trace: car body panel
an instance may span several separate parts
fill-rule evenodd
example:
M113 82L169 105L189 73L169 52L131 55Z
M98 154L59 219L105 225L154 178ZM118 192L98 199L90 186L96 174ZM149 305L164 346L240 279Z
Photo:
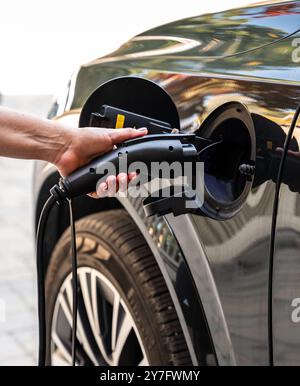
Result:
M82 66L71 81L68 97L63 106L64 113L80 111L87 98L99 85L115 77L133 75L154 81L167 91L179 110L181 129L187 132L201 132L201 124L220 106L232 101L241 103L246 106L253 118L257 140L257 156L267 155L278 147L283 147L287 132L300 97L300 71L295 52L300 35L296 32L300 27L300 3L294 2L266 5L184 20L182 29L179 22L164 26L141 35L111 55ZM177 252L167 259L161 248L162 237L145 236L160 266L179 316L194 363L206 364L215 362L210 358L215 353L218 364L252 365L256 364L267 365L271 363L269 328L269 281L272 213L275 190L275 178L257 170L253 187L241 211L232 219L222 222L194 215L183 215L177 218L169 214L161 223L155 219L146 219L142 214L141 203L134 205L129 201L121 203L135 220L139 227L153 236L153 226L169 229L167 238ZM192 301L203 316L200 325L209 330L201 351L201 337L194 322L188 319ZM180 292L180 265L193 283L189 298ZM46 166L42 166L39 173L51 174ZM39 183L42 188L45 177L40 175ZM36 187L37 198L41 188Z
M300 340L300 328L299 324L300 320L300 283L299 279L300 271L300 186L299 182L300 158L300 120L298 119L288 147L289 151L284 164L280 190L275 237L273 261L272 300L272 327L273 359L275 365L289 365L300 366L300 354L299 350ZM294 181L290 184L291 176ZM298 97L298 102L300 105L300 98Z
M158 28L155 32L151 31L138 36L137 44L135 38L117 51L110 55L87 64L81 67L76 77L76 85L73 84L69 102L67 104L70 109L80 108L96 86L113 77L131 74L136 74L138 68L142 76L148 77L149 71L161 71L159 72L190 74L198 76L205 75L219 76L225 78L246 77L250 79L268 79L275 81L294 82L300 79L299 66L291 59L295 49L292 38L290 46L286 44L285 38L300 30L300 5L298 1L272 5L275 16L270 17L270 6L263 6L256 8L244 8L215 16L207 15L207 24L215 18L222 31L220 39L226 39L226 44L221 42L215 52L205 56L201 55L202 46L206 47L205 51L209 52L211 46L214 46L215 38L213 32L216 27L213 22L211 30L207 27L195 32L195 36L190 37L189 28L192 32L195 26L190 19L169 24ZM168 51L164 52L162 47L157 46L157 39L149 39L149 33L160 37ZM241 48L227 48L227 43L233 44L239 34L243 37L240 42ZM177 48L174 53L170 49L175 42L183 46L181 51ZM249 20L245 16L247 28L240 20L248 13L250 13ZM231 25L230 29L222 30L223 23ZM201 27L201 16L197 22ZM277 43L275 52L273 43ZM242 41L248 42L243 47ZM252 37L257 35L257 41ZM266 41L264 36L270 36ZM187 44L188 50L183 49ZM187 34L181 35L183 30ZM185 28L180 28L182 23ZM189 48L192 44L196 47ZM264 49L256 49L260 46ZM236 23L236 28L232 27ZM286 20L280 23L282 19Z

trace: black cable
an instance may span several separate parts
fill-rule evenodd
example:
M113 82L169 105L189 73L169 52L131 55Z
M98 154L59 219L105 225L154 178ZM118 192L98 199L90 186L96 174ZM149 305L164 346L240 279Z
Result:
M72 266L72 291L73 295L72 318L72 366L76 366L76 345L77 337L76 339L77 327L77 319L78 297L78 290L77 267L77 261L76 240L76 236L75 225L73 215L73 211L72 200L70 199L68 200L69 204L70 228L71 228L71 244Z
M38 362L39 366L45 366L46 358L46 333L45 300L45 273L44 269L43 248L46 221L47 221L49 213L56 201L54 197L51 195L46 202L42 210L39 220L37 231L36 253L37 257L36 261L37 267L37 281L38 303L38 310L39 332L39 347Z
M287 135L285 141L281 160L280 162L278 174L276 182L276 186L273 209L272 216L271 234L270 245L269 282L268 305L268 319L269 341L269 347L270 365L274 365L273 354L273 322L272 313L273 309L272 305L273 299L273 287L274 265L275 238L277 222L277 215L278 211L279 201L280 188L283 175L283 171L286 158L289 146L293 133L295 127L299 117L300 113L300 103L296 110L294 115Z
M56 202L62 202L61 196L58 195L59 188L57 185L51 189L51 195L45 203L40 216L37 231L36 253L37 257L36 263L37 265L37 281L38 303L39 340L38 366L45 366L46 362L46 344L47 340L46 321L45 281L44 252L44 239L47 219L52 208ZM78 295L77 263L76 238L75 225L73 215L73 209L72 200L68 199L69 207L70 222L71 234L71 246L72 268L72 288L73 292L72 321L72 365L75 366L76 362L76 343L77 321Z

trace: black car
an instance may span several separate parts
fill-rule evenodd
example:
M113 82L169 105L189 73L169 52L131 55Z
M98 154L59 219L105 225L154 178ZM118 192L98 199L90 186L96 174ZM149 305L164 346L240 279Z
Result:
M50 117L77 124L82 109L91 94L107 81L128 76L150 80L167 92L175 104L179 114L181 133L195 133L209 139L222 138L226 146L209 157L205 167L205 212L199 213L187 212L175 217L172 213L160 216L145 217L141 198L107 198L95 200L87 196L78 197L75 203L78 258L79 299L77 363L84 365L300 365L300 154L299 150L300 126L290 127L300 101L300 1L275 2L180 20L148 31L130 40L112 54L83 65L71 79L65 96L53 104ZM44 240L46 273L48 340L48 364L71 364L71 349L72 301L70 243L68 208L62 204L51 211ZM36 223L52 186L57 182L59 175L52 165L36 161L34 175L34 198ZM248 176L241 174L240 165L251 158L254 162Z

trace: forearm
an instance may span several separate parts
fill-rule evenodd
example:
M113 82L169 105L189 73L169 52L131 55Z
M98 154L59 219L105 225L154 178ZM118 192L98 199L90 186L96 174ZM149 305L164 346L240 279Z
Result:
M126 128L119 130L91 127L85 127L80 129L71 127L64 125L59 122L39 118L0 107L0 156L16 158L44 160L55 165L62 176L67 175L87 163L92 159L113 149L114 146L124 141L147 134L147 128L142 128L137 130L130 128Z
M27 114L19 113L0 107L0 156L29 159L41 159L55 164L55 162L70 144L72 135L72 129L68 127L49 120L36 118Z

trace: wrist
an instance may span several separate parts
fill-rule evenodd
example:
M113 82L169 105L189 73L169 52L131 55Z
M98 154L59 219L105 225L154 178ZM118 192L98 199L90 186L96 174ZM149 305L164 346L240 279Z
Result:
M53 147L49 153L46 160L47 161L53 164L57 167L59 167L60 160L61 160L66 152L70 149L75 133L75 129L71 127L52 120L53 126L53 130L52 132L54 140L53 143Z

